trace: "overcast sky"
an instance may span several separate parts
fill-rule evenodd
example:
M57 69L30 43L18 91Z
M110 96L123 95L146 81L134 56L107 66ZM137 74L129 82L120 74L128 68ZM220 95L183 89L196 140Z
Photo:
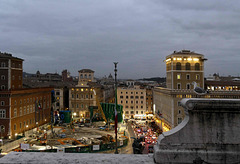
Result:
M165 64L163 61L167 55L171 54L175 50L179 51L183 49L188 49L204 55L208 60L205 64L205 75L216 73L220 73L220 75L240 75L240 0L225 1L221 0L196 0L192 1L182 0L167 0L163 1L157 0L0 0L0 51L12 53L13 55L24 59L24 72L34 73L38 70L42 73L50 72L54 73L56 72L60 73L64 69L68 69L72 75L77 75L78 70L86 68L94 70L96 78L113 73L114 67L113 61L119 62L118 67L118 78L165 77Z

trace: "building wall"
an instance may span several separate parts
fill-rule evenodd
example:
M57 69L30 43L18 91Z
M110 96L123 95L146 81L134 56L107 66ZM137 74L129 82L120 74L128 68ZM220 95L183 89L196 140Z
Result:
M63 94L63 88L56 88L54 89L55 93L55 98L54 109L64 110L64 94L63 96L64 92Z
M43 124L50 122L51 97L51 92L52 88L39 88L35 89L26 89L11 91L3 93L3 91L0 95L1 95L1 101L5 101L5 106L1 106L1 109L6 109L6 118L0 118L0 124L4 125L6 127L6 131L3 136L9 136L14 137L16 133L17 134L22 133L27 130L32 129ZM38 111L38 106L40 103L40 108ZM7 95L9 96L7 97L3 97Z
M70 89L69 90L69 110L73 112L71 113L76 113L77 115L75 116L79 117L88 118L90 117L89 109L89 106L96 106L96 94L99 93L97 89L96 88L86 87L74 87Z
M151 89L146 89L146 108L147 112L152 113L153 111L153 90Z
M125 115L125 118L134 118L134 115L137 114L146 114L147 110L146 109L146 89L134 88L120 88L120 86L117 90L117 98L118 104L124 105L123 106L123 111Z

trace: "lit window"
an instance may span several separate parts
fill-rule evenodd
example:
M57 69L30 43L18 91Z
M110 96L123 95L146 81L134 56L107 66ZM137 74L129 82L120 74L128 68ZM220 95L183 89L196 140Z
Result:
M181 74L177 74L177 78L178 80L181 79Z
M200 80L200 75L198 73L196 76L196 80Z

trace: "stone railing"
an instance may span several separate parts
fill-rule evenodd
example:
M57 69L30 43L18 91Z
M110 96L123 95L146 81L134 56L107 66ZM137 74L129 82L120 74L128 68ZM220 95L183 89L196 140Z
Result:
M182 123L173 129L160 135L158 139L158 144L154 148L154 160L158 163L221 163L231 164L232 163L240 163L240 100L228 99L184 99L180 102L185 109L185 118Z

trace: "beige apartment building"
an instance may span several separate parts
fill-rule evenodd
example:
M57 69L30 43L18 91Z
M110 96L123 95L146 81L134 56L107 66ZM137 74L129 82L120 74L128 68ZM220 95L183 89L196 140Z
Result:
M118 104L124 105L123 106L124 119L125 118L130 119L130 118L134 118L135 115L146 115L147 110L146 107L146 89L139 86L133 86L129 87L118 87L117 92L117 98Z

